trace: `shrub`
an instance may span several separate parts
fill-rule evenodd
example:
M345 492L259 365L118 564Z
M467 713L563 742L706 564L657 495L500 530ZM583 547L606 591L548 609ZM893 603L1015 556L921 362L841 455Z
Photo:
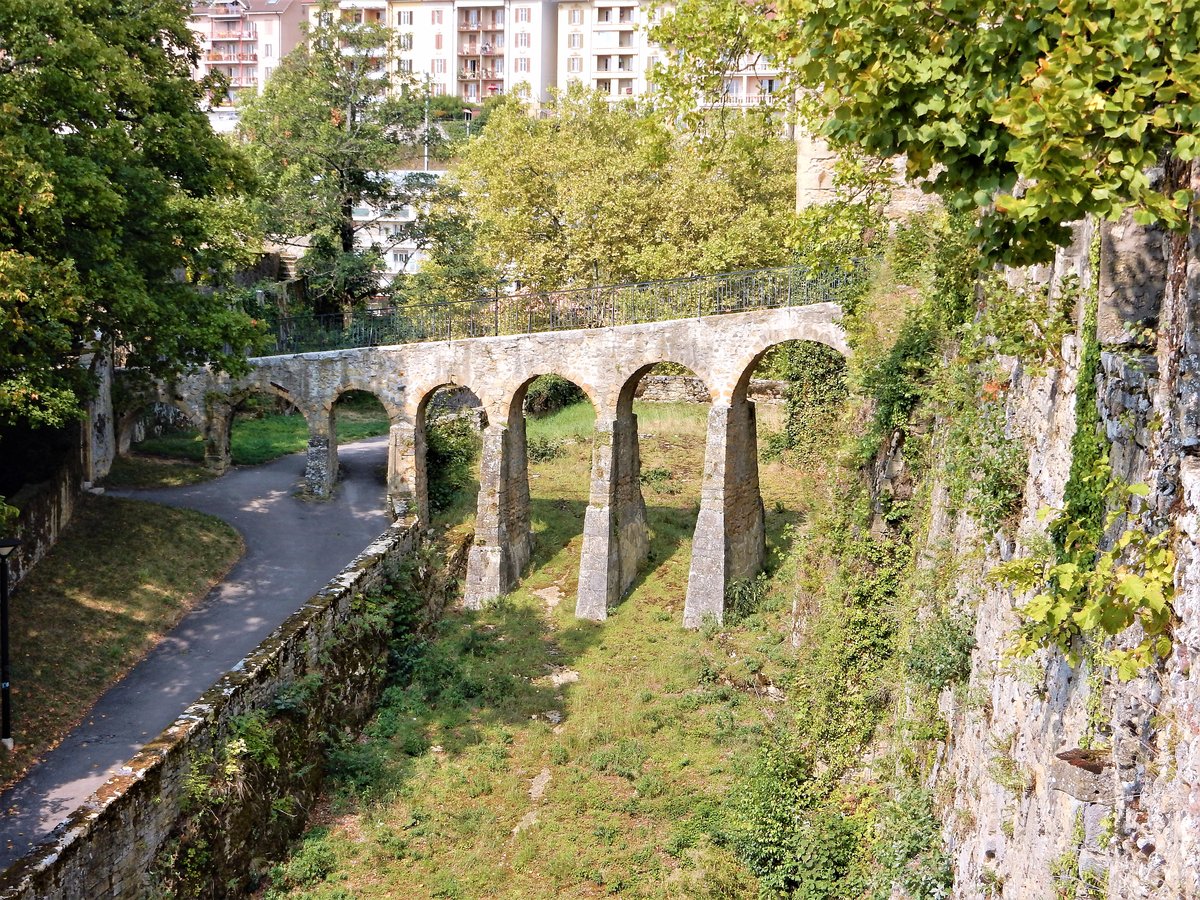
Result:
M586 399L584 392L575 383L553 374L540 376L534 380L527 390L524 407L526 413L535 416L545 416Z
M527 440L527 459L533 463L547 462L562 456L564 451L563 442L546 437L532 437Z
M936 692L953 683L964 681L970 673L971 653L975 646L974 631L974 615L962 610L942 611L930 622L919 628L905 658L905 667L910 676L920 683Z
M431 510L437 512L447 509L452 503L456 494L472 482L473 467L478 451L477 435L470 421L465 418L445 418L435 413L428 417L426 427L426 465L428 481L428 493Z

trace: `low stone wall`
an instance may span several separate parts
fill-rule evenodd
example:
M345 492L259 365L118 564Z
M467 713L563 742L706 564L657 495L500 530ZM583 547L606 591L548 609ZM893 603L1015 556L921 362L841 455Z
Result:
M220 897L246 895L264 860L278 854L304 825L305 811L320 790L326 742L354 737L371 714L384 683L390 626L384 616L372 615L372 597L413 550L420 538L414 526L394 525L139 753L56 830L50 840L0 876L0 900L47 900L51 898L173 896Z
M8 559L10 586L18 583L32 567L48 553L70 521L82 493L83 477L79 464L73 459L61 467L53 477L44 482L24 489L9 501L21 509L13 535L21 540L22 544Z
M647 375L642 378L635 393L636 398L646 402L685 402L708 403L711 398L703 380L693 377L677 375ZM785 402L788 382L762 379L751 379L748 390L748 399L754 402Z

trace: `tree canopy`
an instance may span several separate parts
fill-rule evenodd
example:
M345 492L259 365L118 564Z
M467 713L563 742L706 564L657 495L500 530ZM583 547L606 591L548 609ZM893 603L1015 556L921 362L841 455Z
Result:
M394 31L379 23L354 23L326 0L306 38L282 61L261 94L250 99L242 109L240 129L261 182L260 208L268 235L283 245L304 239L311 248L302 263L320 305L336 308L354 305L378 290L383 251L408 237L405 229L362 247L356 235L382 218L398 218L399 209L411 202L415 187L388 173L414 160L427 136L423 128L424 98L407 77L394 72Z
M779 121L750 113L731 120L723 141L700 143L669 127L659 115L632 103L612 104L599 95L577 86L558 94L541 117L532 117L519 101L509 98L492 112L487 129L467 146L453 172L463 189L465 203L483 260L509 278L539 288L664 278L786 263L789 211L794 206L794 145L782 138Z
M703 84L712 70L748 49L768 55L801 86L818 91L824 108L818 115L824 135L835 145L886 158L905 155L909 177L923 180L955 209L975 211L986 257L1019 264L1043 260L1069 236L1065 224L1089 214L1114 218L1131 209L1138 222L1181 226L1191 194L1151 175L1164 156L1194 160L1200 123L1200 8L1187 0L1025 0L1017 3L988 0L946 0L933 7L904 0L684 0L658 31L657 39L684 52L682 84ZM737 24L736 39L722 56L722 38L699 31L697 11L714 6Z
M182 5L174 0L8 0L0 6L0 205L0 423L58 427L77 415L92 383L79 359L94 350L119 351L127 368L166 376L188 365L210 362L235 369L241 362L240 350L254 337L251 321L210 288L255 249L255 235L240 204L240 192L252 177L235 149L214 134L200 106L205 88L190 77L197 50Z

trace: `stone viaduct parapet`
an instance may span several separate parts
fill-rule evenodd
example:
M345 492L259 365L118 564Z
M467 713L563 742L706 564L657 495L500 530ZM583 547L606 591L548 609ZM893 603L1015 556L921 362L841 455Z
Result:
M338 467L333 405L343 393L355 389L375 394L391 418L387 498L396 519L429 521L425 456L425 410L434 391L449 384L468 387L481 401L485 412L475 541L468 563L466 602L474 607L515 587L532 549L523 403L528 385L539 375L556 374L579 384L597 410L589 502L586 512L576 614L599 621L630 587L649 550L633 396L640 379L655 363L672 362L688 367L706 385L711 399L700 509L693 542L684 624L696 628L706 616L723 617L726 582L755 575L764 562L765 540L763 507L758 482L755 410L746 395L751 373L764 352L780 342L797 339L820 342L848 354L838 304L816 304L624 326L252 358L250 375L236 380L202 371L162 388L160 399L178 407L204 428L206 464L220 470L230 465L229 432L234 409L250 393L267 392L285 398L303 414L310 430L304 486L315 497L328 496L335 486Z

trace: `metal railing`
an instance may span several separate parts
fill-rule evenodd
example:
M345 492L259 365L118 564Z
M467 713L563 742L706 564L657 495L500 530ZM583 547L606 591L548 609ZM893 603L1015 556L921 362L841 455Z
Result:
M865 267L856 261L841 268L811 272L801 267L741 271L715 275L557 291L502 294L470 301L419 304L362 310L347 315L333 314L288 317L277 321L274 352L281 354L396 344L440 341L648 323L843 300L865 277Z

